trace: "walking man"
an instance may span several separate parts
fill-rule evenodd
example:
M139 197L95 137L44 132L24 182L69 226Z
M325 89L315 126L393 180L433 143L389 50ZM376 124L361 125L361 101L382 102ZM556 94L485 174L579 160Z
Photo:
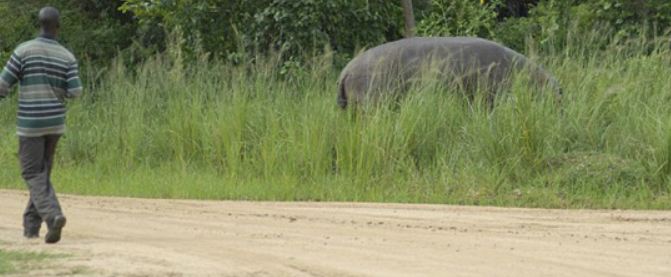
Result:
M82 91L77 62L73 54L57 42L60 23L58 10L52 7L46 7L40 10L38 17L41 28L39 37L21 44L15 49L0 75L0 98L6 97L14 84L20 83L17 123L17 134L19 138L19 157L23 177L29 189L30 198L23 216L24 236L28 238L38 238L42 222L46 223L48 231L45 237L45 243L55 243L60 240L61 232L66 222L50 178L57 142L65 130L65 98L73 98L79 96Z

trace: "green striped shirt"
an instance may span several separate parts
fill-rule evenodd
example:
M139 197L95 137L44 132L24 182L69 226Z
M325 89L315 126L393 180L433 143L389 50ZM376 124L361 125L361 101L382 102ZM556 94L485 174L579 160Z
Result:
M0 98L6 97L14 84L20 83L17 119L17 135L31 137L56 134L63 134L65 130L65 98L73 98L79 96L82 91L77 62L73 54L54 40L42 36L19 45L13 53L0 75Z

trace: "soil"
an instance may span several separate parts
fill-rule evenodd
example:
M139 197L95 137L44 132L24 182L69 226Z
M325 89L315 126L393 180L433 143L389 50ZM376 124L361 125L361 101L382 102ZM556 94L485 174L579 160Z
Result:
M32 269L29 275L136 276L471 276L671 276L671 211L575 210L562 210L398 204L210 201L140 199L60 195L60 200L68 220L61 243L46 246L42 240L46 229L44 225L40 240L27 240L22 237L21 215L28 198L26 191L0 190L0 248L18 250L66 253L65 257L52 260L48 266Z

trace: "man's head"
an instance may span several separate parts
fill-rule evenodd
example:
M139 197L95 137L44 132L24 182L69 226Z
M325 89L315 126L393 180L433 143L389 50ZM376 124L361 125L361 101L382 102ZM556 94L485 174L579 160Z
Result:
M38 17L42 33L47 35L56 36L58 32L60 25L60 15L59 11L55 8L51 7L45 7L40 10Z

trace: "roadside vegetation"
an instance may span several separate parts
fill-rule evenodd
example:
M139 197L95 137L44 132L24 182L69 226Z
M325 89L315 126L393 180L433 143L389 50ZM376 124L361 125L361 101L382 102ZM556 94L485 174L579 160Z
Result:
M123 16L124 24L135 24L131 29L116 28L117 21L109 21L110 30L151 30L160 23L175 29L164 42L147 49L139 42L120 51L116 59L93 59L85 62L83 72L87 88L84 97L69 104L68 131L59 146L54 181L58 192L161 198L412 202L564 208L671 208L671 54L664 26L668 26L668 17L647 21L624 4L609 6L607 0L578 4L568 1L541 1L531 9L529 17L501 19L494 4L506 1L454 1L454 5L437 0L418 5L418 30L425 35L488 35L527 54L554 73L565 91L560 104L538 91L529 91L522 77L490 110L484 103L466 101L458 89L428 83L416 88L398 103L390 103L358 113L340 110L336 104L336 78L344 62L362 47L397 37L401 30L383 31L388 24L371 25L380 36L346 37L353 27L296 37L303 26L291 20L296 13L315 14L313 9L346 8L348 1L333 1L330 7L291 7L284 1L274 1L262 12L254 7L235 6L249 10L257 29L241 30L232 27L226 49L211 49L223 37L207 36L208 25L199 21L180 22L179 8L141 4L145 1L126 1L122 8L135 14L136 22ZM0 188L24 188L16 158L17 140L14 134L15 98L0 103ZM222 6L203 1L202 9L194 9L191 18L206 20ZM448 16L473 13L480 21L449 25ZM371 1L393 15L401 11L383 2ZM645 13L663 12L671 6L662 4ZM332 44L350 39L361 39L355 44ZM365 20L390 18L372 13ZM257 52L259 42L273 47ZM277 13L286 21L269 20ZM330 18L335 22L350 22L345 18ZM133 49L142 49L139 59ZM592 17L585 11L596 10Z
M27 273L25 269L30 268L30 270L35 270L44 267L44 263L46 260L60 257L59 255L49 254L41 252L35 252L17 251L0 249L0 275L18 274Z
M671 86L668 48L661 42L642 40L613 46L599 54L574 55L590 47L589 36L570 42L560 53L537 59L559 78L565 93L560 104L538 92L528 90L520 77L509 94L500 97L492 110L482 103L468 103L454 87L419 86L398 104L383 105L357 113L340 110L335 103L337 73L328 54L316 58L288 76L281 74L280 59L258 59L255 63L236 65L203 59L193 64L183 62L180 47L151 58L132 70L117 62L98 83L89 83L88 94L69 105L69 130L59 149L55 183L60 192L102 195L172 198L276 200L413 202L544 207L599 208L669 208L671 141ZM2 133L0 159L6 166L2 173L3 187L23 188L15 158L16 140L13 133L14 101L2 103Z

